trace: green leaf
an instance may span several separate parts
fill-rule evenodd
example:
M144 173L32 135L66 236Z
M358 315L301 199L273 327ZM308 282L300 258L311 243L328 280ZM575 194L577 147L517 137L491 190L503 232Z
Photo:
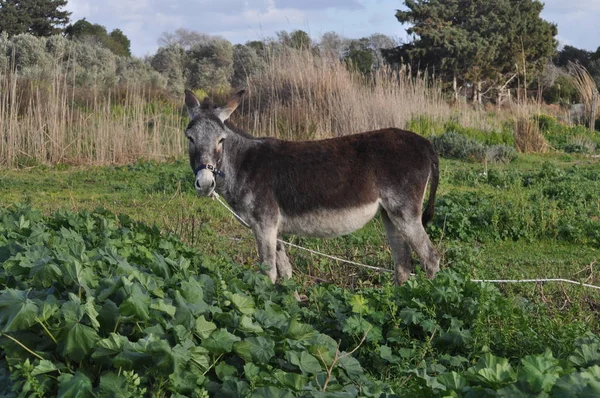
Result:
M240 312L245 315L252 315L255 310L255 306L254 301L252 297L236 293L228 295L228 297L231 301L235 308Z
M399 315L402 320L404 324L408 325L415 324L415 325L420 323L421 321L425 319L425 316L420 311L416 310L413 308L408 307L401 310Z
M86 375L80 372L76 372L75 375L68 374L64 374L58 377L59 385L58 398L85 398L94 396L91 381Z
M68 330L64 339L60 343L62 346L62 354L67 355L74 361L79 362L83 360L91 351L95 344L100 338L95 330L88 326L78 323L76 323Z
M237 369L233 366L229 365L222 361L218 363L215 367L215 372L220 381L224 381L229 378L233 377L237 375Z
M263 328L259 325L255 323L254 324L252 320L249 316L243 315L242 315L239 322L238 329L243 332L248 333L259 334L264 332Z
M444 373L437 377L438 382L445 386L449 390L453 390L459 392L463 389L468 386L467 380L461 375L453 371L449 373Z
M8 288L0 296L0 326L3 332L12 332L27 329L36 323L36 318L38 314L39 310L38 306L31 300L27 298L28 292Z
M289 362L299 367L303 374L316 374L322 371L322 368L320 363L314 356L309 353L305 351L298 353L294 351L288 351L286 355Z
M129 341L127 337L114 333L110 333L109 337L101 340L96 343L96 349L92 355L92 358L99 358L109 356L113 356L118 354L122 352L124 347Z
M174 317L174 316L176 312L176 307L169 303L168 303L163 299L156 299L158 300L153 300L152 304L150 306L151 309L154 309L165 313L172 317Z
M311 325L298 322L295 318L292 318L289 323L284 336L293 340L304 341L310 340L315 333L314 329Z
M56 371L58 370L54 364L51 361L47 360L40 360L40 362L33 370L31 374L35 376L51 372Z
M280 370L276 370L274 374L275 378L284 386L295 391L301 391L305 386L309 384L306 376L294 373L290 373L284 372Z
M135 320L145 321L149 319L149 313L150 297L143 292L139 283L135 282L132 287L131 292L126 300L122 302L119 307L119 311L122 316L138 318Z
M217 326L212 322L207 321L204 316L202 316L196 319L195 326L195 330L198 335L203 339L204 339L208 338L213 331L217 329Z
M354 379L360 377L358 376L363 376L364 372L358 360L350 355L348 355L343 351L340 355L338 363L340 367L344 369L350 379Z
M292 398L295 396L291 392L287 391L274 387L263 387L255 390L251 397L252 398Z
M209 337L204 340L201 345L203 347L213 354L222 354L231 352L233 347L234 342L240 341L240 338L230 333L225 329L219 329L211 333Z
M352 296L352 297L349 301L349 303L352 307L352 312L358 314L367 314L371 312L371 310L368 305L368 301L361 295L357 294Z
M272 340L268 340L261 336L257 337L251 337L239 342L236 342L233 347L235 352L243 359L247 362L263 363L267 364L275 354L274 348L275 344Z
M528 356L521 360L523 367L520 371L518 377L520 381L527 384L532 392L537 393L546 392L546 393L550 392L556 381L560 376L562 369L559 365L558 361L554 359L551 352L547 350L544 355Z
M400 359L398 356L393 355L392 351L390 347L386 345L382 345L379 349L380 357L390 363L398 363Z

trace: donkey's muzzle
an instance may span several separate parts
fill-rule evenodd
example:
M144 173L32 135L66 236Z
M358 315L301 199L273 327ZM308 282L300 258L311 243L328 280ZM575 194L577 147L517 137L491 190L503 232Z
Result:
M211 171L204 169L198 171L196 175L195 183L195 187L196 193L200 196L211 196L215 190L216 186L216 182L213 174Z

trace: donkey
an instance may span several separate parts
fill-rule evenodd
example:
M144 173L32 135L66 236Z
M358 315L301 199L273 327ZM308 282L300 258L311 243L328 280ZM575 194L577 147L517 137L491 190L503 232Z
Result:
M433 217L435 196L439 178L438 157L430 141L412 132L391 128L322 140L298 142L280 140L272 138L256 138L234 127L227 119L237 107L243 94L243 90L234 95L222 106L218 107L207 101L201 103L191 91L185 90L185 103L190 119L185 134L189 142L190 165L195 175L195 189L198 195L212 197L216 191L250 226L256 239L260 261L268 267L267 275L275 283L278 278L291 278L292 269L283 246L277 240L281 235L288 234L315 237L334 237L350 233L361 228L379 212L382 218L395 265L395 282L400 285L407 280L412 270L411 248L416 252L428 277L433 278L439 269L440 256L424 229L424 225ZM429 180L431 184L427 207L423 213L423 201Z

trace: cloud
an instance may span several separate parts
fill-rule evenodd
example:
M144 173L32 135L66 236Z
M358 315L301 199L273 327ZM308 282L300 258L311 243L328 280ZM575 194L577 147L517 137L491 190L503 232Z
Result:
M105 25L109 31L116 28L122 29L131 41L133 54L140 56L157 51L158 39L163 32L172 32L181 27L213 35L220 35L235 43L272 37L276 31L302 29L315 37L327 31L334 31L347 37L363 37L377 32L393 36L405 36L404 27L393 17L403 2L396 0L220 0L182 0L178 1L146 0L69 0L66 8L73 13L71 18L73 22L84 17L90 22ZM600 24L596 24L600 18L600 0L546 0L542 18L557 23L561 42L594 51L600 44Z

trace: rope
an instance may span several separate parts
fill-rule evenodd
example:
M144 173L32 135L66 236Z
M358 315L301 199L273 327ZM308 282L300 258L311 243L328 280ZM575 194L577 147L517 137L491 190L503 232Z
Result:
M600 286L593 285L566 279L560 278L543 278L541 279L522 279L518 280L498 279L472 279L471 282L482 283L533 283L556 282L562 282L600 290ZM279 239L277 241L294 248L306 251L312 254L318 255L341 262L366 268L380 272L393 272L392 270L359 263L323 253L307 248ZM221 199L215 191L214 196L219 202L223 206L244 225L249 228L251 228L249 224L244 220L231 208Z

